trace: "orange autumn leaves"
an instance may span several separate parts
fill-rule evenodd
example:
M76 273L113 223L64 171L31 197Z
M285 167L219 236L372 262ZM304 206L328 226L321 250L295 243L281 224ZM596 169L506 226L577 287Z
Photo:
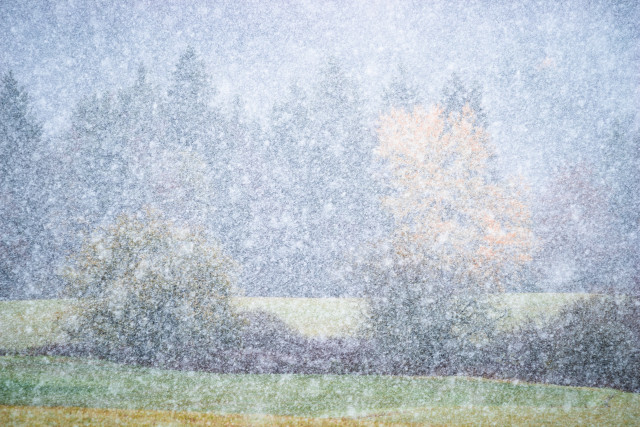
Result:
M396 226L392 238L394 250L403 260L430 270L438 270L455 279L457 283L473 283L496 290L502 288L506 275L529 261L532 247L532 236L529 211L514 188L491 178L488 161L493 155L486 132L476 124L473 112L466 106L462 112L445 117L442 109L437 106L427 110L417 106L413 112L395 110L381 118L378 131L379 143L375 151L376 155L387 161L390 168L390 186L393 193L383 199L383 205L393 215Z

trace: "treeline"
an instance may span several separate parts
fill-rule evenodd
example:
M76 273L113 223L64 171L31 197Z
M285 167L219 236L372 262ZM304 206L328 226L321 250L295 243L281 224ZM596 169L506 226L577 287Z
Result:
M2 86L0 288L3 297L55 296L63 286L57 273L64 260L98 224L109 224L118 214L152 206L174 220L206 228L243 266L241 285L249 295L315 296L360 295L365 287L348 275L354 254L393 228L393 218L381 208L380 197L386 193L387 172L373 156L379 113L401 108L410 111L417 105L440 104L445 117L469 105L481 127L488 128L488 113L483 109L480 85L466 82L453 74L438 99L426 100L418 83L400 66L375 107L363 96L356 79L335 59L328 59L308 88L294 83L261 120L248 117L240 97L229 103L217 102L216 87L199 56L190 48L179 58L166 88L152 84L147 71L141 66L132 86L86 97L76 106L64 133L43 139L41 126L31 110L28 94L11 73L4 74ZM525 200L532 207L532 229L537 239L533 261L506 289L587 291L605 289L635 293L639 286L640 255L635 249L640 242L640 191L638 135L631 123L622 122L601 140L601 156L594 161L577 160L551 172L549 181L532 189ZM502 175L491 158L488 168L496 180Z
M142 66L133 85L114 92L88 96L76 106L65 133L47 142L41 138L40 126L31 113L26 92L9 73L4 80L6 97L18 99L20 114L33 128L6 118L16 135L3 138L3 164L12 171L3 183L3 196L8 199L3 208L3 296L55 295L60 287L55 284L56 268L97 225L109 223L120 213L137 211L146 205L159 209L171 219L201 226L218 239L243 265L243 285L249 294L314 296L343 294L346 288L337 273L342 253L356 242L368 239L381 226L376 214L376 192L371 169L372 121L360 107L362 100L355 84L336 61L329 60L309 92L292 85L288 95L273 106L267 127L247 118L240 98L227 105L215 103L216 92L202 60L190 48L179 58L167 89L152 85ZM19 164L13 157L22 156Z

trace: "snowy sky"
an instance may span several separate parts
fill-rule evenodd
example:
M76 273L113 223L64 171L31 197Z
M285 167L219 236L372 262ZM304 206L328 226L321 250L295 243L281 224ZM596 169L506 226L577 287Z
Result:
M260 119L293 81L304 85L311 81L328 57L338 57L364 91L365 108L375 116L382 91L401 63L416 80L427 103L436 101L444 83L454 71L468 81L477 81L482 87L489 128L506 164L518 163L518 170L528 175L548 166L550 159L562 159L597 143L598 135L612 119L634 116L637 124L640 95L640 10L634 1L447 2L337 1L266 2L262 1L193 2L173 1L39 1L3 0L0 5L0 72L10 68L28 89L49 136L62 131L67 123L68 115L78 99L94 91L113 90L132 83L139 63L145 64L158 84L165 85L181 52L191 44L206 61L221 100L239 94L247 103L247 111Z

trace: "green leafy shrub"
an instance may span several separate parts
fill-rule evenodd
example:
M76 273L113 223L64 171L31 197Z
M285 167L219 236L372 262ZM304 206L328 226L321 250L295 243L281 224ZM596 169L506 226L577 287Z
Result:
M149 211L138 215L122 215L112 224L97 231L71 259L65 273L68 283L66 290L68 296L81 299L78 314L67 325L68 330L76 340L90 344L97 354L104 357L130 360L139 363L168 365L182 359L226 349L235 345L238 339L239 322L230 304L237 267L235 262L223 253L218 245L209 241L203 233L179 226L163 219L156 213Z

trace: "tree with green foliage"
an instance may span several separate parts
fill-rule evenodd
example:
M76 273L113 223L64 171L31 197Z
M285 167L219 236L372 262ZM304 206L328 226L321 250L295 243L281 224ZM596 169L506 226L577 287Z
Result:
M599 176L606 186L609 197L609 203L611 212L615 213L615 217L620 226L617 233L619 238L618 251L610 255L621 261L626 278L617 280L618 291L632 293L640 297L640 251L636 250L640 245L640 197L640 130L630 117L625 120L619 120L615 122L607 138L603 140L600 146L602 160L599 164Z
M238 227L232 216L234 215L234 197L238 192L234 185L237 180L237 154L244 142L239 137L241 132L238 120L241 107L238 103L235 117L224 114L219 105L215 103L216 90L204 61L192 47L188 47L181 55L174 69L163 115L168 125L163 134L164 148L169 151L180 151L187 150L195 153L195 157L201 157L206 163L208 174L212 187L206 194L208 201L207 211L211 214L207 219L207 226L215 230L216 234L226 242L232 238Z
M114 223L98 230L71 259L64 273L68 282L66 296L82 299L76 317L69 322L68 329L74 338L91 346L99 356L128 360L140 363L165 365L182 362L232 347L237 343L240 324L230 303L237 271L237 264L201 231L185 228L164 219L152 210L135 215L121 215Z
M41 125L34 120L30 104L29 96L25 89L19 85L12 72L8 72L3 77L0 92L0 178L3 184L7 181L17 178L22 170L26 171L30 167L31 156L42 135Z
M271 115L270 147L267 154L274 167L269 172L273 185L271 203L266 207L275 227L268 231L280 247L270 244L275 253L267 268L282 282L279 286L286 294L311 296L328 295L340 295L345 292L345 284L338 273L340 262L346 251L353 249L355 241L371 234L377 225L371 214L376 208L375 183L369 170L373 138L367 127L365 114L362 110L360 88L337 58L329 58L321 68L317 80L308 92L296 85L291 86L288 95L275 105Z
M115 110L116 118L112 138L125 147L123 151L126 167L124 183L126 190L122 195L124 205L130 209L138 209L143 206L152 203L152 193L151 189L152 171L157 163L157 159L164 126L158 106L163 102L158 89L150 83L147 70L144 66L140 65L137 72L137 76L133 85L119 91Z

